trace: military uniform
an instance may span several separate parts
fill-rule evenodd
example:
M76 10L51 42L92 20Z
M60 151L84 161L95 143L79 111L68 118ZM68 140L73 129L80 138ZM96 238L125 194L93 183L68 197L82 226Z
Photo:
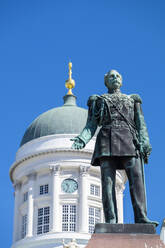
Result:
M83 132L77 137L83 141L85 146L95 133L98 126L100 126L100 130L96 138L96 142L91 164L95 166L101 166L102 185L103 195L103 204L106 223L117 223L118 220L117 215L117 209L115 191L115 181L116 169L125 169L129 181L131 197L134 210L135 220L136 223L146 220L146 203L144 178L141 161L140 152L142 152L145 162L147 162L147 158L151 150L147 129L141 109L141 98L137 95L127 95L123 94L118 90L117 92L109 94L104 94L100 96L96 95L91 96L88 101L88 117L86 125Z
M146 155L151 151L147 129L141 109L141 98L137 95L130 95L122 94L119 90L119 92L111 94L105 94L100 96L96 95L91 96L88 101L88 117L86 125L83 131L78 137L86 144L91 139L99 125L101 128L97 136L94 152L91 164L96 166L99 165L99 158L106 156L106 157L113 156L137 156L139 147L137 146L141 143L145 151Z

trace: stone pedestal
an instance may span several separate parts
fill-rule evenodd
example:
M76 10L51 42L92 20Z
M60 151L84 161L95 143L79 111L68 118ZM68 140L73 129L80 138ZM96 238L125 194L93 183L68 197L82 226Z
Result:
M156 232L155 226L152 224L115 224L101 223L97 223L95 226L94 234L95 233L112 233L133 234L155 234Z
M112 248L110 247L117 248L165 248L165 246L161 240L160 241L160 236L155 234L155 229L154 225L150 224L112 224L100 223L95 225L95 232L92 236L86 248Z

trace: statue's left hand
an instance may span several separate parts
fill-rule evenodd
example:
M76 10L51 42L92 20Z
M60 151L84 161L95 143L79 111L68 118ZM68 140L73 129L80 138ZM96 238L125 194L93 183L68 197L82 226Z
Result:
M84 142L78 137L76 137L69 140L74 141L73 146L72 144L72 149L74 149L78 150L84 148L85 146Z
M144 161L145 164L148 164L148 158L152 150L152 149L150 145L142 146L141 144L140 149L140 153L142 154Z

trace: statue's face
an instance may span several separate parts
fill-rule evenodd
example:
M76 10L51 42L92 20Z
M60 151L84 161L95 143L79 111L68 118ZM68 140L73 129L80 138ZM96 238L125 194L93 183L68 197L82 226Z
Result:
M115 70L111 70L106 76L106 85L108 89L112 90L119 89L121 87L122 83L122 78L120 74L116 71Z

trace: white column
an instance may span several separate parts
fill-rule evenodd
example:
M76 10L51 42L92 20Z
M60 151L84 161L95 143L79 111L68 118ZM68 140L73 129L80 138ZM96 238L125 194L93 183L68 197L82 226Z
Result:
M165 220L164 218L162 225L160 233L160 240L162 240L165 245Z
M32 237L33 235L33 229L34 213L34 184L36 177L36 173L33 173L28 175L28 202L27 219L27 228L26 237Z
M79 200L80 198L79 205L79 232L86 233L88 233L88 193L89 195L87 184L88 183L87 180L88 171L89 167L80 165L80 179L79 196Z
M124 184L119 185L118 183L116 186L116 196L117 202L118 218L118 223L123 223L123 192L125 188Z
M14 186L15 190L14 195L15 199L14 206L14 224L13 239L13 243L17 241L19 238L19 203L20 195L21 183L16 183Z
M52 203L51 210L52 222L51 231L54 232L60 232L60 205L59 201L60 187L60 177L59 179L60 171L60 165L55 165L50 167L52 179Z

